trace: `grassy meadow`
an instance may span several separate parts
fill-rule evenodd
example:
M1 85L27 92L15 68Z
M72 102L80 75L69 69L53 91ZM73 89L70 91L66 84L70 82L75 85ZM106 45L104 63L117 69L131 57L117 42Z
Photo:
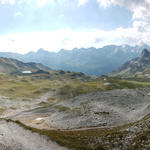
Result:
M102 91L115 89L132 88L130 89L139 88L150 88L150 80L147 80L147 82L141 80L143 79L129 79L123 78L125 79L104 76L98 77L90 77L79 73L65 72L61 73L61 71L51 71L49 75L42 74L30 75L18 75L0 74L0 95L8 97L9 99L24 98L24 99L29 98L33 98L31 99L37 98L45 93L50 91L54 91L59 99L64 99L74 97L78 95L93 92L100 90ZM111 84L109 86L103 84L107 82Z

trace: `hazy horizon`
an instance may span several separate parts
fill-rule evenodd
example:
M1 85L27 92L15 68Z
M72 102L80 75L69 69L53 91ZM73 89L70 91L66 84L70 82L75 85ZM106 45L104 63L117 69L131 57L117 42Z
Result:
M148 46L149 48L150 45L148 44L146 44L142 43L144 44L135 45L131 46L133 45L124 44L120 45L114 44L105 45L100 47L96 47L92 46L88 47L84 48L86 47L81 47L79 48L75 47L71 49L66 49L62 48L57 50L58 51L50 51L47 49L41 48L43 47L36 49L25 52L22 52L18 51L20 52L5 51L0 51L0 52L13 53L24 55L25 55L31 52L31 53L34 52L36 53L37 52L42 49L44 51L53 52L54 53L58 53L62 51L62 50L67 51L72 51L76 49L78 50L82 49L86 49L84 50L88 49L95 48L96 50L101 49L105 48L103 47L116 46L124 48L125 46L129 46L134 48L135 47L142 47L142 49L140 50L142 50Z

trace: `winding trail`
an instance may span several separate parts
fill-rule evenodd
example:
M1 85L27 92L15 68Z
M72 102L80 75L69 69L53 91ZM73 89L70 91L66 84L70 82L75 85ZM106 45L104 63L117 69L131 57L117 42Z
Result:
M18 125L14 123L10 122L7 122L3 120L0 120L0 150L67 150L67 149L60 146L56 144L56 143L49 140L48 137L42 135L36 134L38 133L33 133L30 131L24 129Z

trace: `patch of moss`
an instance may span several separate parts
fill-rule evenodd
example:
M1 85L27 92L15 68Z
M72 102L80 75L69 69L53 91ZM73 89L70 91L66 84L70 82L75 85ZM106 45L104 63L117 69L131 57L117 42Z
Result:
M55 108L59 110L61 112L70 111L70 108L62 105L56 105Z

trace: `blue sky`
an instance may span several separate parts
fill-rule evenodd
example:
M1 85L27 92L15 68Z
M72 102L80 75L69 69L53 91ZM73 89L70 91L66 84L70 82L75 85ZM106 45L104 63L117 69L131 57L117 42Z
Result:
M82 29L82 30L86 29L86 30L95 28L98 29L111 30L121 26L123 27L127 27L131 25L131 22L132 12L131 12L123 7L117 6L106 8L100 7L100 6L96 0L92 0L83 5L79 6L79 5L78 1L73 0L70 2L69 0L68 4L50 3L48 3L43 6L34 6L24 3L26 4L17 4L17 3L13 5L11 4L1 5L0 10L0 15L1 25L0 32L7 33L13 32L17 32L40 31L55 30L63 28L70 28L74 30Z
M132 0L132 2L129 0L0 0L0 41L1 45L0 47L0 51L9 51L14 52L25 53L29 51L35 51L42 47L43 48L50 51L57 51L62 48L70 50L76 47L89 47L94 46L98 48L108 44L115 44L119 45L124 44L128 44L133 45L138 44L149 43L150 27L149 28L150 19L150 15L149 11L150 3L148 0Z

